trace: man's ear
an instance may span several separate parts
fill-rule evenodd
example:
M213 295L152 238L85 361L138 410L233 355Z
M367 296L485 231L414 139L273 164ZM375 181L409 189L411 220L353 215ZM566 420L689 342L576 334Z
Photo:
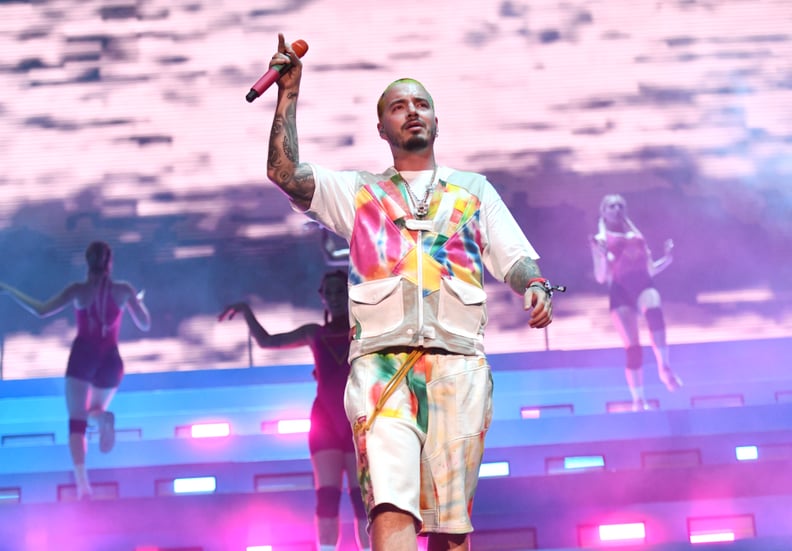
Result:
M380 136L380 137L384 138L385 137L385 133L384 128L381 124L377 124L377 129Z

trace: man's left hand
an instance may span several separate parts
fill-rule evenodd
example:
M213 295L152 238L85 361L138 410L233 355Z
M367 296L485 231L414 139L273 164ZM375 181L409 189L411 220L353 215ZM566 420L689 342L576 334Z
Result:
M552 301L549 292L536 284L527 288L524 294L524 309L531 312L529 323L530 328L543 328L548 326L552 321Z

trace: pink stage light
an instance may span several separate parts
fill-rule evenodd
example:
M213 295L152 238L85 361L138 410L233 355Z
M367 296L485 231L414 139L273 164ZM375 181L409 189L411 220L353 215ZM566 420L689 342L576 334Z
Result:
M690 543L694 544L705 543L728 542L735 541L736 538L734 532L718 532L720 533L698 534L690 534Z
M626 524L600 525L598 528L600 541L604 542L641 540L645 540L645 527L644 523L627 523Z
M752 514L688 518L688 534L690 543L704 543L733 541L756 537L755 519Z
M293 420L279 420L277 423L277 434L285 434L306 433L310 431L311 424L309 419L297 419Z
M572 404L554 404L556 405L533 406L526 406L520 408L521 419L534 419L555 416L572 415L574 412L574 408Z
M226 437L230 435L230 423L220 422L218 423L204 423L191 425L190 434L192 438Z
M311 426L310 419L288 419L286 420L280 420L266 421L262 422L261 427L262 432L266 434L296 434L309 432Z
M630 522L628 523L606 524L598 524L578 525L578 537L580 547L601 548L606 547L609 549L615 546L632 546L645 544L645 522Z

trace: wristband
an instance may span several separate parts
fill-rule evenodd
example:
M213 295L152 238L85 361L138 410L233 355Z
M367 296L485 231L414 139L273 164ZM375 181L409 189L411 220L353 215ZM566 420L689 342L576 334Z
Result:
M540 278L535 278L529 279L529 280L526 285L526 288L538 283L539 285L543 287L547 287L548 285L548 281L546 278L538 277Z
M548 279L539 277L541 278L533 278L529 280L526 286L526 290L532 286L536 286L541 288L547 293L549 297L553 296L554 291L565 292L567 287L563 285L552 285Z

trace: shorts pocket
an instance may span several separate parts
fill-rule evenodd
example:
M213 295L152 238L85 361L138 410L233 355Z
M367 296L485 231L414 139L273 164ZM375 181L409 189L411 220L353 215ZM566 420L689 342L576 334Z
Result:
M458 390L456 397L457 401L457 411L458 435L473 436L488 431L492 421L492 399L493 383L489 366L481 366L471 371L458 376L457 386Z
M404 307L401 277L396 276L354 285L349 288L350 313L357 328L357 338L362 339L378 336L398 328L404 321Z
M457 279L447 278L442 278L439 293L438 320L441 326L452 333L473 339L479 335L486 320L485 308L486 298L486 292L481 288Z

